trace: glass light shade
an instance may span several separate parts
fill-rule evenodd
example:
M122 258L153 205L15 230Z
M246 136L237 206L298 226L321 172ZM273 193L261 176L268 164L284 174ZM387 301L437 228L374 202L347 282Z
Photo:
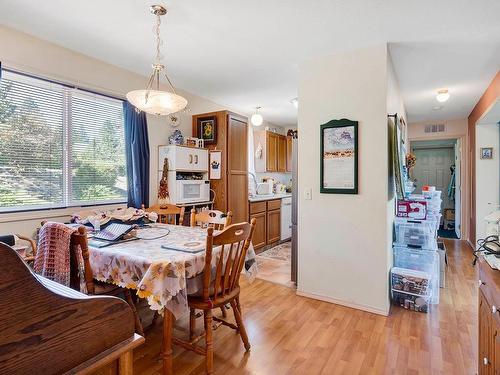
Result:
M450 94L449 94L448 90L440 90L437 95L436 98L437 101L440 102L445 102L450 98Z
M263 117L262 115L258 113L254 113L251 117L251 123L255 126L261 126L263 122Z
M173 93L164 91L148 90L135 90L130 92L126 96L128 101L140 110L150 114L161 115L168 115L179 111L183 109L187 106L187 100L183 97ZM146 94L149 92L148 97L146 101Z

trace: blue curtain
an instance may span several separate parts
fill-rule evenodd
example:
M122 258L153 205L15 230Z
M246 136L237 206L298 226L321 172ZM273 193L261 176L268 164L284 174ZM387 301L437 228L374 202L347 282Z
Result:
M135 107L127 101L123 102L124 115L126 160L128 187L128 206L139 208L143 204L149 207L149 173L150 159L148 135L146 115L144 112L138 112Z

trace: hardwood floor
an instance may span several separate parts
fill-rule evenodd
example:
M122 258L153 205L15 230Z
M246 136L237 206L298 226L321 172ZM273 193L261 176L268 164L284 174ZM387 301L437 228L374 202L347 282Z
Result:
M245 352L239 336L231 329L222 327L214 332L215 357L214 361L216 374L274 374L468 374L476 374L477 300L476 268L471 266L472 257L471 251L463 241L445 240L448 251L449 264L447 270L446 288L441 290L441 302L428 314L408 311L393 305L389 318L328 303L297 296L293 289L257 279L253 284L243 283L241 299L244 319L252 347L249 353ZM161 323L147 334L145 344L134 352L134 374L160 374L161 366L158 355L160 351ZM204 358L176 347L174 351L174 374L204 374ZM181 321L182 326L187 327L187 321Z

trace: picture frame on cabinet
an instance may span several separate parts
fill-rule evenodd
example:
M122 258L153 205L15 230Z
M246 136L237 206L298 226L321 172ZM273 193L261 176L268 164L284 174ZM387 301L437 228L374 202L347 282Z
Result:
M346 119L332 120L325 124L321 125L320 136L320 192L334 194L358 194L358 122Z
M202 139L205 145L212 145L217 144L217 116L208 116L204 117L197 118L197 124L196 128L197 132L197 138Z

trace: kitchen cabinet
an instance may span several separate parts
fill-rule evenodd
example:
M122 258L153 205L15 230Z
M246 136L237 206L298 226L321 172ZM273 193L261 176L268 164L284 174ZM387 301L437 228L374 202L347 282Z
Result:
M287 136L286 139L286 171L288 172L292 172L292 160L293 144L292 139L294 139L290 136Z
M254 151L260 150L257 154L255 161L255 168L256 172L286 172L288 167L287 162L288 155L287 150L288 144L287 137L273 132L265 131L254 131ZM290 154L290 171L291 169L291 152Z
M281 235L281 209L275 209L267 212L267 244L275 243L280 241Z
M286 137L280 135L279 137L278 135L278 144L277 149L278 147L277 167L277 171L280 172L286 172L286 167L287 167L286 163L287 159L287 141Z
M210 180L210 186L214 193L214 208L224 212L231 211L233 214L233 223L243 222L248 220L248 183L247 140L248 120L247 118L228 111L220 111L194 115L192 117L192 134L195 138L197 134L197 129L198 119L210 117L215 117L217 124L217 143L205 146L210 150L216 149L222 152L221 159L221 178L217 180Z
M266 215L266 211L250 215L250 220L256 218L256 225L254 230L252 242L255 250L260 249L266 245L267 237L267 226L266 224L267 220Z
M479 280L478 303L478 371L479 375L489 375L500 374L500 276L500 271L491 269L484 260L479 260Z
M281 199L274 199L274 200L254 202L249 202L249 220L256 218L256 226L254 232L252 243L256 251L270 245L274 245L280 241L281 237Z

